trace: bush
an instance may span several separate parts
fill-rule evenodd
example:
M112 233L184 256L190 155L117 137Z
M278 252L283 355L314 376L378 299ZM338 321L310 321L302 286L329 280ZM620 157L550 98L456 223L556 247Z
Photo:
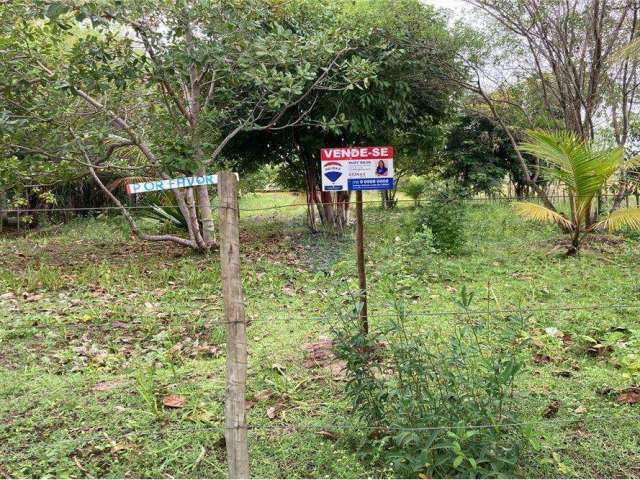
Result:
M416 207L419 205L419 201L420 197L424 194L427 186L427 180L423 177L413 175L402 185L402 191L411 198L413 199Z
M422 232L426 228L431 229L433 240L433 246L444 253L453 254L460 254L464 248L466 241L466 210L463 202L463 198L459 195L450 194L446 192L441 192L431 199L428 204L417 211L415 222L417 232Z
M524 344L518 337L519 328L507 328L496 335L495 329L483 336L482 325L468 314L466 323L455 325L447 332L436 333L430 328L428 337L415 332L400 308L396 318L367 336L360 333L357 315L347 315L333 327L336 353L346 364L348 379L346 391L356 417L366 425L367 438L363 438L361 446L365 459L391 470L394 476L416 478L513 476L517 460L526 442L515 409L515 402L512 395L514 382L523 365Z

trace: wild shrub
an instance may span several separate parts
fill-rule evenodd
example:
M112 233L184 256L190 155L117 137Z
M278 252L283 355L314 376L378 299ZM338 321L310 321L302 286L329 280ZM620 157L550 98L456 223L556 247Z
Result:
M514 382L523 366L524 345L518 335L520 328L514 324L499 331L484 332L482 323L469 314L464 321L439 332L434 328L426 335L416 329L415 318L411 321L399 307L397 317L378 327L365 336L360 331L357 315L346 315L333 326L336 354L345 361L348 380L346 391L356 418L363 423L368 434L359 447L365 459L385 469L391 469L395 477L427 478L450 477L496 477L514 474L516 462L526 442L515 408L513 396Z
M416 231L420 233L427 229L431 229L433 246L441 252L454 255L462 252L466 243L466 224L467 218L466 211L462 196L446 191L436 194L424 207L417 209L415 220Z
M412 199L414 200L414 205L417 207L420 203L420 199L426 190L427 184L426 178L419 176L412 175L414 176L409 177L406 182L402 186L402 191Z

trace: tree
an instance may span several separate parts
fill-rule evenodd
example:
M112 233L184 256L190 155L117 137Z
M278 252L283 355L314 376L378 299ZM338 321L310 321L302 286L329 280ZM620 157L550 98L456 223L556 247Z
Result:
M402 189L404 193L414 200L414 206L418 207L421 196L425 193L427 185L426 178L418 176L410 176L404 184Z
M46 151L34 159L31 145L13 142L9 149L57 171L64 165L80 164L121 208L134 230L142 239L171 241L203 251L215 245L210 197L206 186L172 190L178 207L188 222L189 237L143 234L133 218L103 183L98 173L113 170L145 177L168 178L178 175L199 175L212 168L221 168L226 146L243 131L271 131L302 125L325 91L337 92L365 84L373 73L373 65L357 55L351 33L335 23L340 1L325 5L303 0L285 3L263 0L236 2L229 0L157 1L89 2L76 7L66 3L50 3L45 11L27 2L9 6L15 15L2 18L17 26L2 36L3 67L8 79L2 89L3 97L11 97L8 123L21 118L32 120L47 109L60 139L56 152ZM33 93L23 96L14 93L12 83L23 82ZM68 95L66 104L60 102L60 92ZM54 109L51 103L52 96L59 100Z
M493 117L508 133L512 133L503 118L504 107L527 112L526 96L509 95L514 84L534 81L540 96L540 110L547 116L549 125L561 121L561 127L588 141L595 137L598 119L610 115L617 124L619 146L626 142L627 118L633 107L638 84L636 70L632 63L618 66L613 61L616 50L638 34L638 4L629 0L575 0L571 1L549 0L526 0L514 2L499 0L471 0L470 3L489 16L489 44L496 59L494 68L488 67L482 75L486 87L481 86L479 81L472 87L490 108ZM525 178L542 198L548 208L555 209L553 204L543 191L534 185L523 158L517 157L522 164ZM517 145L516 135L512 135L513 147ZM509 63L510 69L501 68ZM533 129L541 125L529 125Z
M507 135L502 128L486 116L470 112L461 117L457 123L453 125L448 135L448 141L445 149L442 154L443 177L448 178L453 178L463 186L477 192L491 194L501 191L504 184L505 177L509 177L515 187L516 196L520 198L524 196L527 184L513 147ZM541 185L537 168L535 182Z
M577 254L586 235L598 229L618 230L624 228L640 229L640 208L621 209L611 213L598 223L589 224L589 214L593 200L606 183L624 164L624 151L622 147L611 149L600 149L571 132L550 133L542 131L530 131L529 140L520 146L522 150L538 157L547 164L543 167L548 176L557 180L563 184L569 193L570 208L569 217L538 204L527 202L514 203L516 210L525 219L557 224L571 233L571 244L567 252L568 256ZM638 162L637 156L634 162Z
M335 92L323 98L316 112L316 117L337 118L334 128L315 127L296 129L292 136L299 158L289 166L304 176L310 215L310 224L315 225L314 206L323 223L342 225L346 220L345 215L349 194L322 192L319 165L319 151L321 147L333 147L357 145L392 144L396 155L396 179L405 175L424 173L430 155L444 144L444 127L454 111L455 104L451 99L460 88L449 79L449 74L466 39L447 27L446 19L433 9L416 0L377 0L353 2L352 6L346 8L342 20L353 29L358 41L357 52L377 66L376 75L370 79L366 89ZM394 191L386 197L385 204L390 207L394 202Z

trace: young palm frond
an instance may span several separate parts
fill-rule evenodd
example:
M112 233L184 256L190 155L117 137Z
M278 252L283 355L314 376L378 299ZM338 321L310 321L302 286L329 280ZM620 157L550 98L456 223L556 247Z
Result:
M595 225L599 229L604 229L612 231L618 231L626 228L640 230L640 208L628 208L615 211L610 214L602 221Z
M570 229L572 228L572 224L569 220L559 213L549 209L544 206L528 202L515 202L514 207L519 215L524 219L544 223L555 223L563 227Z
M624 167L630 170L640 165L640 156L625 162L623 148L600 149L568 132L548 132L537 130L528 132L528 141L520 146L521 150L537 157L544 162L543 170L547 177L557 180L564 185L570 193L571 203L571 219L567 219L559 213L540 205L520 202L515 204L516 211L525 219L549 223L556 223L571 233L572 241L567 254L577 254L584 236L598 228L612 230L617 230L625 228L640 229L640 208L615 211L599 223L590 226L589 219L592 202L613 175Z
M636 59L640 57L640 38L636 38L627 44L614 53L611 61L618 62L627 59Z
M591 203L606 182L622 165L624 161L624 151L621 147L609 150L603 149L596 149L569 132L549 132L537 130L528 132L529 141L524 143L519 147L522 151L536 156L546 162L543 169L547 176L558 180L565 185L574 196L576 200L577 218L573 222L579 222L588 214Z

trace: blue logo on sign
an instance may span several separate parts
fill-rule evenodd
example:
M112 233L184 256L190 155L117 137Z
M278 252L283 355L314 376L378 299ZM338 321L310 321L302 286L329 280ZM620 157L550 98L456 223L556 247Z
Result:
M326 172L325 175L331 182L335 182L336 180L342 176L342 172L336 171L329 171L331 172Z

